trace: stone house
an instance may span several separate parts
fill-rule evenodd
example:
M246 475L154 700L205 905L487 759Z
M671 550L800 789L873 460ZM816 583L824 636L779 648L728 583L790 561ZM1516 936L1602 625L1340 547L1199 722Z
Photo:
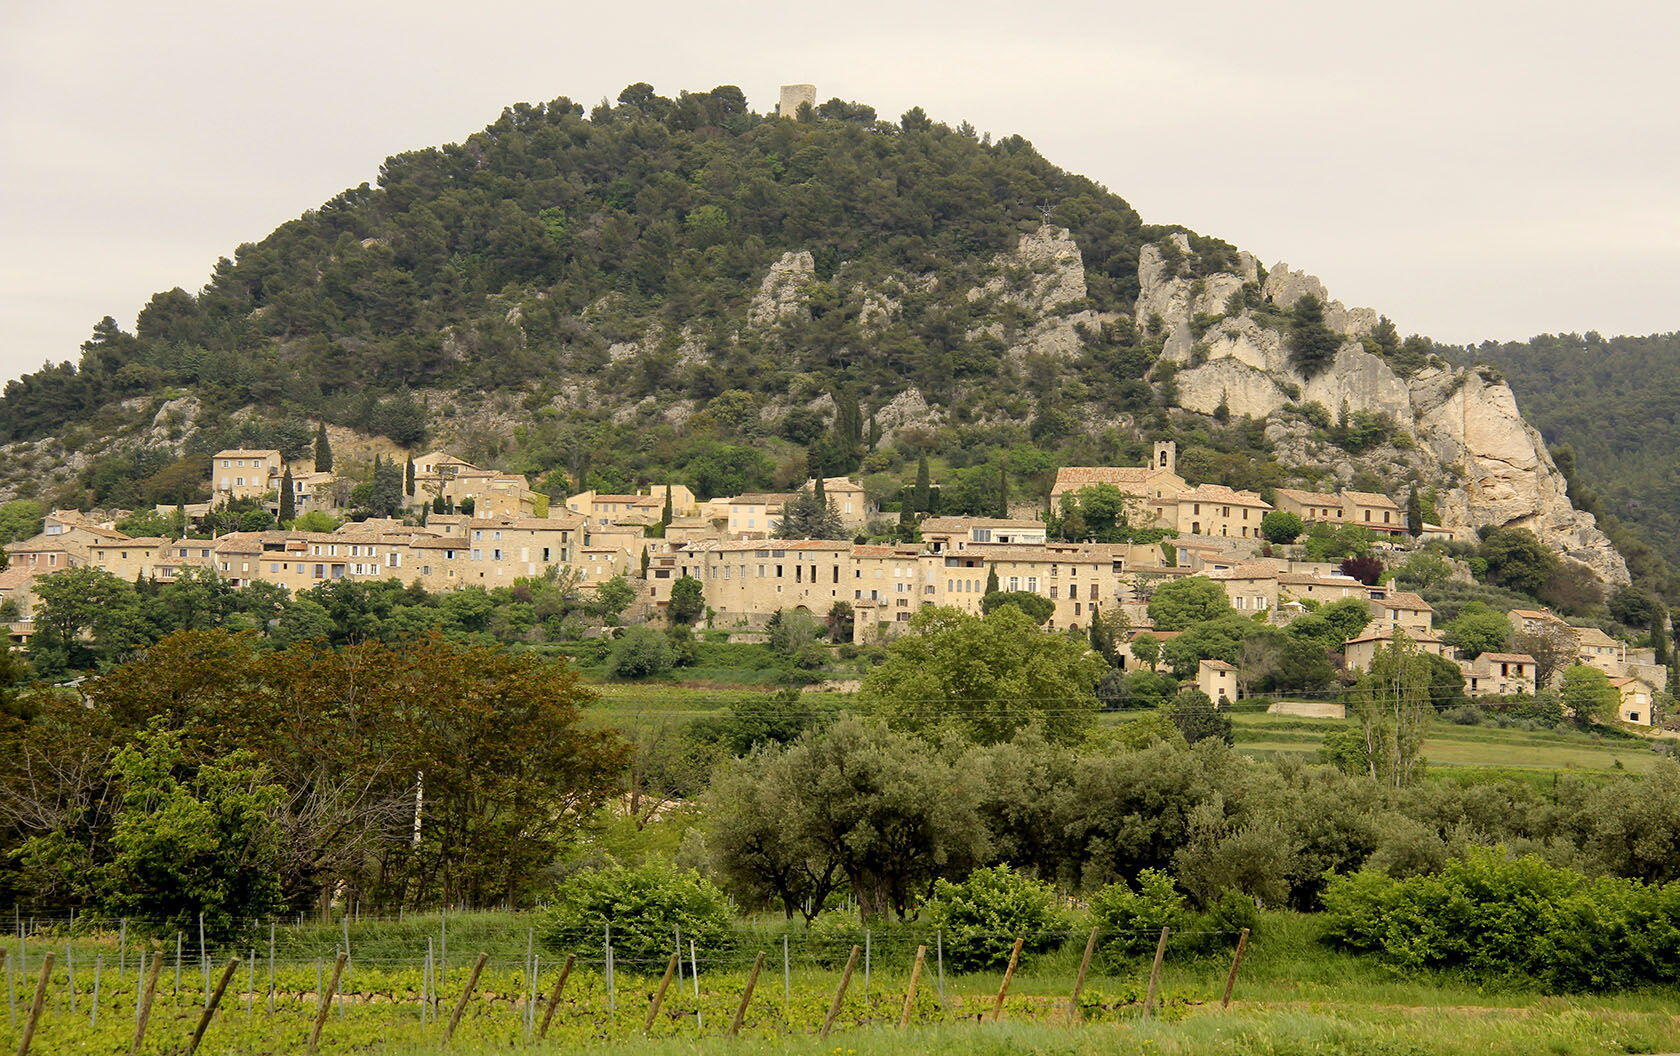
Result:
M1261 561L1240 564L1228 569L1209 571L1206 575L1224 589L1233 608L1245 614L1274 610L1279 600L1279 573L1272 563Z
M934 553L967 549L971 544L1011 546L1046 544L1047 530L1045 522L1035 520L980 517L952 516L923 518L919 526L922 541Z
M212 456L212 479L215 502L220 503L243 499L263 500L271 492L277 491L285 466L284 458L278 450L254 449L223 449Z
M1596 627L1572 627L1577 642L1578 658L1581 663L1594 667L1612 676L1623 676L1628 674L1626 645Z
M1405 512L1385 495L1354 491L1344 491L1340 493L1343 523L1356 524L1374 531L1404 534L1407 530Z
M1194 682L1196 688L1206 695L1218 707L1235 701L1238 695L1237 684L1237 668L1228 662L1210 659L1200 660Z
M1395 641L1395 633L1392 629L1387 631L1369 631L1345 642L1343 648L1344 663L1347 670L1361 672L1369 670L1378 649L1391 644ZM1420 632L1406 631L1406 636L1420 651L1430 655L1448 657L1452 651L1450 646L1432 631L1425 630Z
M1307 523L1339 523L1342 519L1343 506L1341 498L1334 494L1283 488L1277 488L1275 492L1276 508L1294 514Z
M1255 492L1240 491L1220 485L1204 484L1182 492L1161 504L1162 515L1170 527L1187 534L1244 539L1260 539L1260 519L1273 508Z
M1414 637L1430 630L1433 624L1433 607L1415 593L1400 591L1390 591L1383 588L1372 588L1368 602L1373 618L1368 627L1388 631L1401 630Z
M1474 659L1457 661L1465 677L1465 690L1471 698L1495 696L1532 695L1536 690L1537 664L1533 657L1526 654L1498 653L1484 653Z
M1632 676L1619 676L1610 678L1610 683L1618 691L1618 718L1623 722L1638 725L1650 726L1655 724L1655 689L1643 679Z

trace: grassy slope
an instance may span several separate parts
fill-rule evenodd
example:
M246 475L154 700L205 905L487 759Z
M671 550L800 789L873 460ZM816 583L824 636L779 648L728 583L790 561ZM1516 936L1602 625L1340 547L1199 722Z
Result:
M1441 767L1466 767L1520 770L1606 771L1621 767L1638 773L1653 768L1657 759L1644 741L1573 732L1539 732L1489 727L1468 727L1439 722L1432 727L1426 743L1426 754L1430 764ZM1253 713L1234 714L1238 749L1255 757L1313 756L1326 731L1352 726L1352 720L1313 720Z

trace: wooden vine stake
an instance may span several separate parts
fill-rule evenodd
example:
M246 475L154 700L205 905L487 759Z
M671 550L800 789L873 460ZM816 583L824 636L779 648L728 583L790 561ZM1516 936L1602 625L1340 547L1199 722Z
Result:
M575 954L569 954L565 963L558 977L543 1016L537 1036L540 1041L545 1037L558 1006L562 993L575 962Z
M321 1033L331 1008L348 954L341 950L335 961L335 965L329 982L321 990L318 1010L312 1027L307 1051L314 1054L317 1050Z
M834 1022L840 1012L844 998L861 952L861 947L854 945L851 951L820 1033L821 1038L827 1038Z
M654 995L644 1021L643 1033L650 1033L670 984L678 966L680 954L674 952L669 959L666 970Z
M1017 969L1020 955L1024 944L1024 936L1018 936L1014 941L1008 963L991 1011L991 1018L994 1023L999 1021L1009 986Z
M899 1027L906 1027L909 1023L919 981L922 971L926 953L926 945L919 945L916 951L907 988L899 1022Z
M1250 933L1250 929L1244 927L1240 932L1229 973L1226 981L1221 1004L1221 1009L1228 1009L1233 992L1239 969L1245 953L1247 943Z
M1145 1005L1141 1016L1146 1019L1152 1014L1158 990L1159 978L1170 931L1170 927L1163 927L1159 939L1153 962Z
M736 1010L729 1033L732 1037L737 1035L741 1026L765 960L765 953L761 949L756 957L740 1001Z
M27 1056L45 1001L53 963L53 954L49 949L44 955L40 974L32 1005L25 1023L17 1052L19 1056Z
M240 963L240 958L232 957L226 964L203 1010L187 1048L187 1056L192 1056L196 1051L223 997L232 975Z
M487 954L481 952L476 959L465 987L454 1009L445 1033L445 1042L450 1041L473 994L487 958Z
M163 953L158 951L153 953L151 964L137 1008L135 1031L130 1050L131 1056L139 1053L147 1027L155 996L163 962Z
M1070 998L1068 1012L1069 1022L1078 1022L1081 1018L1078 1004L1099 937L1099 929L1093 926L1084 950Z

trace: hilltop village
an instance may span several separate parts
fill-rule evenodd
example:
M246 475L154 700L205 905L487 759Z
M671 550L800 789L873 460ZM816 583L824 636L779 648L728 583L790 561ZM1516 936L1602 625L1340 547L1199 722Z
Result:
M678 583L697 583L707 628L752 636L783 611L824 615L846 608L853 643L877 642L906 630L915 614L936 605L979 614L993 595L1033 596L1046 629L1078 632L1118 613L1128 643L1176 636L1151 618L1151 600L1164 584L1196 578L1218 586L1232 611L1270 626L1285 626L1320 607L1354 598L1370 616L1330 657L1348 674L1367 669L1378 648L1402 634L1424 652L1456 662L1470 699L1526 696L1558 679L1566 663L1521 652L1458 649L1440 634L1432 605L1386 576L1361 576L1344 561L1311 558L1302 533L1334 530L1394 565L1414 553L1447 550L1454 533L1414 516L1395 497L1369 492L1322 493L1280 488L1268 497L1219 485L1189 483L1177 472L1175 444L1155 443L1148 466L1061 468L1042 516L943 516L904 510L893 536L881 539L882 513L859 483L843 476L809 480L796 492L743 494L700 500L682 483L649 485L632 494L575 492L558 507L520 475L482 469L441 450L375 470L398 495L392 515L340 521L350 504L366 507L369 487L272 450L223 449L211 458L211 501L150 511L145 521L174 528L157 535L128 535L115 525L134 522L133 511L51 511L37 536L7 545L0 597L11 642L28 643L40 578L86 566L125 580L170 583L194 570L209 570L235 588L261 582L300 592L331 582L396 580L435 592L504 587L526 580L563 576L585 595L612 581L635 592L623 619L663 626ZM1667 674L1652 648L1636 649L1593 626L1575 626L1542 608L1512 608L1505 614L1516 632L1562 636L1569 659L1604 671L1617 691L1621 721L1649 726ZM1238 699L1247 681L1239 664L1207 656L1189 679L1215 703ZM1168 669L1145 648L1120 652L1120 665ZM263 530L194 531L206 522L287 525ZM1094 542L1118 525L1127 542Z

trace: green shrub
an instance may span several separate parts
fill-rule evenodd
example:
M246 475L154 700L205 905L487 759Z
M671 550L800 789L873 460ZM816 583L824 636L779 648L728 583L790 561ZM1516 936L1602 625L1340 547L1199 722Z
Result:
M1405 969L1460 969L1479 977L1537 982L1552 991L1603 991L1680 981L1680 884L1650 885L1609 877L1594 878L1549 864L1533 855L1515 859L1485 847L1448 862L1440 872L1401 880L1371 870L1331 879L1323 894L1329 939L1348 948L1373 952Z
M1015 938L1022 936L1024 953L1041 953L1055 948L1060 940L1055 892L1050 886L1000 865L976 871L960 883L939 879L925 908L927 923L943 932L944 959L958 971L975 971L1005 967Z
M613 648L607 663L612 673L622 678L643 678L670 671L675 660L670 641L665 634L648 627L628 628Z
M679 871L663 863L655 862L633 868L618 866L581 873L558 885L553 906L544 912L539 929L544 944L552 950L594 953L601 948L609 925L615 957L630 964L654 965L670 954L678 928L685 943L691 940L701 949L714 951L733 945L734 904L716 885L691 871Z
M1135 890L1123 882L1112 884L1099 891L1089 902L1093 924L1101 930L1100 950L1106 964L1111 967L1154 950L1162 927L1181 928L1187 917L1184 899L1177 891L1171 876L1159 870L1145 869L1138 874Z

